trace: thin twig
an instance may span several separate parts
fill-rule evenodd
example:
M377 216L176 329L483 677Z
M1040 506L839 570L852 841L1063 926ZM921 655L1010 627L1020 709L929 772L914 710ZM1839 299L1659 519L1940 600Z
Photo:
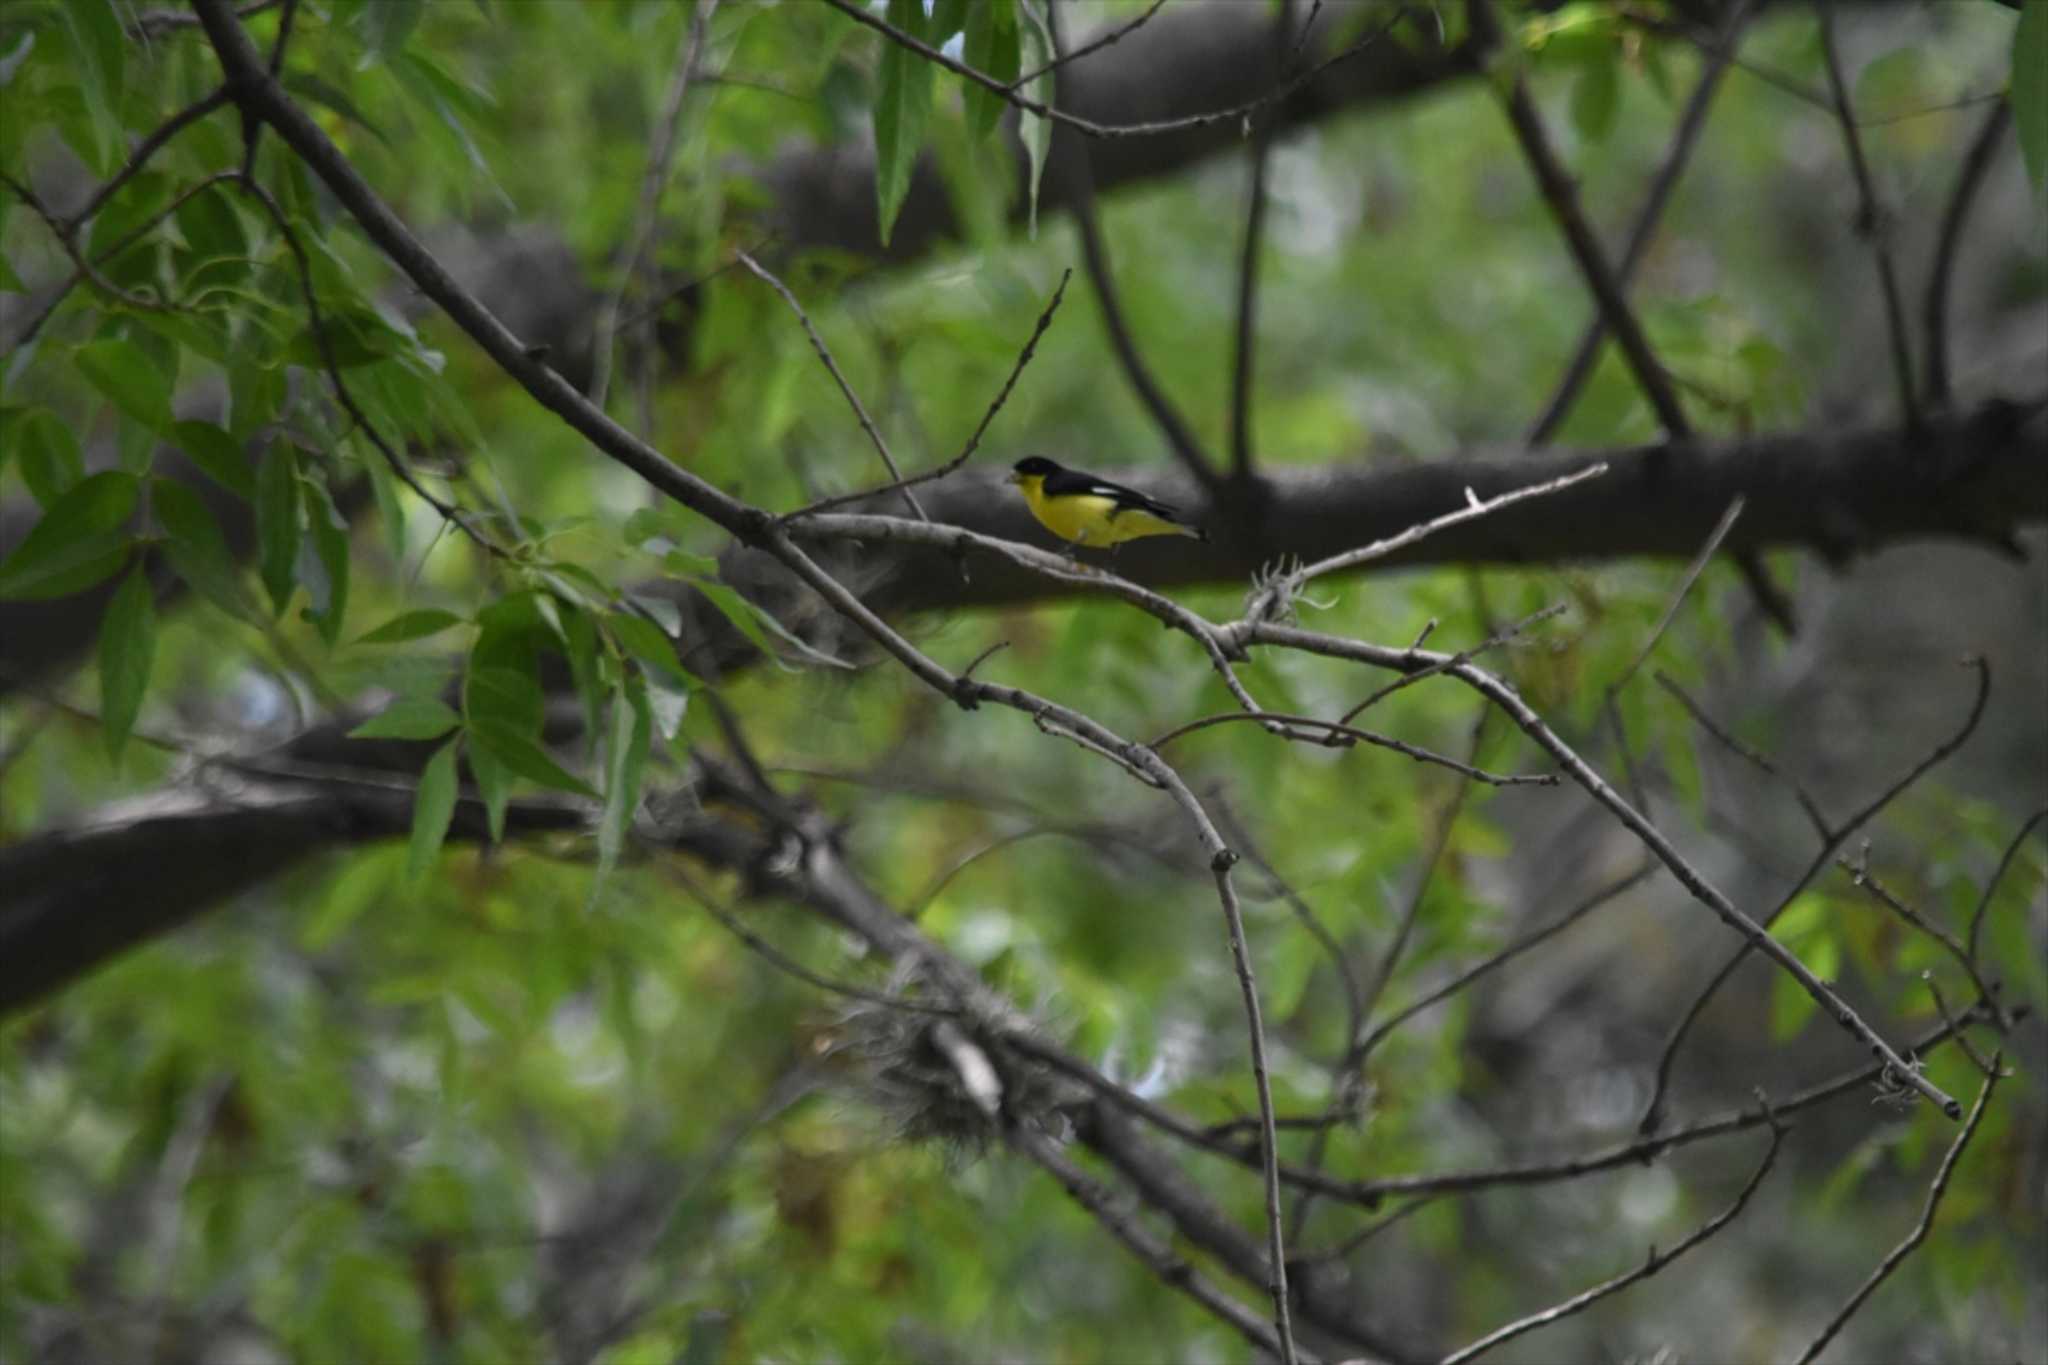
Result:
M1108 126L1026 97L1003 82L956 59L858 6L853 0L825 0L838 12L931 62L978 85L1020 109L1064 125L1090 137L1104 139L1160 135L1245 119L1289 97L1326 71L1363 51L1392 28L1392 19L1359 40L1257 98L1224 109L1175 118Z
M1920 428L1921 416L1902 301L1890 246L1890 219L1877 194L1845 84L1835 40L1833 0L1820 0L1817 9L1820 43L1834 107L1842 131L1861 201L1857 219L1858 232L1870 241L1877 268L1885 310L1895 380L1905 424L1912 429Z
M1089 150L1085 143L1070 144L1056 166L1068 185L1071 213L1082 248L1084 268L1093 287L1111 345L1128 383L1159 429L1176 458L1212 496L1220 486L1220 476L1195 435L1153 375L1139 349L1120 300L1099 220ZM1061 29L1059 9L1056 5L1048 9L1049 28L1055 53L1059 50Z
M1022 373L1034 356L1037 345L1049 327L1062 301L1073 270L1062 269L1060 281L1019 354L1006 380L959 454L943 465L892 483L861 491L822 499L787 514L782 519L784 524L843 506L880 497L898 488L910 488L941 479L963 466L975 452L996 415L1003 408Z
M1897 1245L1827 1323L1798 1359L1800 1365L1814 1361L1848 1320L1905 1258L1926 1239L1959 1158L1978 1128L2001 1074L2002 1052L1994 1055L1992 1066L1966 1123L1949 1148L1929 1190L1920 1220L1904 1240Z
M2011 105L2001 97L1972 139L1944 213L1924 297L1922 314L1925 339L1925 396L1930 407L1944 408L1951 400L1947 313L1953 272L1960 242L1980 187L2011 122Z
M1360 1049L1361 1055L1369 1055L1387 1035L1411 1018L1463 990L1479 979L1567 929L1582 918L1643 882L1655 869L1655 863L1645 863L1628 875L1601 888L1553 922L1533 931L1465 969L1437 988L1426 993L1393 1013L1366 1036Z
M265 187L249 176L237 177L237 185L266 211L294 259L312 333L335 399L379 452L394 474L443 519L488 553L509 563L516 556L475 525L459 506L432 493L420 481L400 453L386 439L357 402L343 375L319 305L309 258L280 205Z
M1259 268L1269 196L1269 167L1276 127L1270 120L1254 129L1249 150L1248 202L1239 264L1230 396L1231 453L1233 476L1241 487L1248 487L1253 471L1252 428L1253 385ZM1288 44L1291 3L1285 0L1276 7L1273 20L1274 49L1283 59Z
M1926 985L1939 1015L1952 1030L1957 1044L1980 1073L1988 1078L1994 1075L1998 1068L1984 1059L1970 1041L1966 1029L1958 1022L1931 971L1922 971L1921 978ZM1991 1012L1993 1025L2002 1026L1998 1015L1996 1002L1987 996L1983 1002Z
M739 251L736 257L749 271L772 287L795 313L813 348L836 383L880 457L890 477L917 518L928 523L930 518L904 481L894 457L855 391L841 371L826 344L792 291L777 277L747 252Z
M1654 651L1678 613L1691 589L1714 556L1742 513L1746 504L1744 495L1736 494L1673 591L1665 610L1647 640L1618 678L1607 686L1610 700L1629 682Z
M1616 340L1641 391L1649 401L1668 438L1686 440L1693 432L1669 379L1627 301L1624 290L1579 205L1574 182L1553 147L1524 75L1518 73L1506 94L1504 110L1541 191L1596 302L1601 317ZM1475 20L1497 27L1491 0L1483 0L1470 8Z
M692 14L676 49L671 77L655 127L655 132L616 286L601 299L592 343L592 374L587 390L592 402L603 407L609 386L614 341L619 329L621 309L641 270L670 174L685 102L718 0L692 0Z
M829 993L895 1010L952 1018L961 1014L958 1007L931 1004L871 990L825 976L797 961L748 929L737 915L721 904L680 867L671 864L665 868L667 875L685 890L708 914L752 952L784 974Z
M1616 271L1616 284L1625 293L1657 232L1665 209L1706 124L1707 117L1754 0L1741 0L1730 7L1722 26L1717 47L1710 52L1635 219ZM1531 451L1546 445L1564 421L1594 368L1608 330L1605 316L1595 311L1552 398L1525 439Z
M1661 670L1654 670L1655 680L1687 710L1694 722L1727 749L1770 776L1787 783L1818 836L1825 844L1836 837L1833 827L1803 784L1783 772L1765 756L1736 738L1722 726L1672 678Z
M1218 713L1181 724L1147 743L1149 748L1157 749L1182 736L1225 723L1255 720L1280 737L1296 740L1310 740L1308 736L1289 734L1279 727L1300 727L1325 731L1329 737L1318 742L1330 747L1348 747L1360 741L1404 754L1417 761L1444 767L1465 777L1493 786L1557 786L1560 779L1554 774L1495 774L1468 763L1377 733L1313 717L1267 711Z
M1957 961L1976 988L1980 999L1996 1010L1996 995L1983 979L1964 945L1954 934L1907 903L1868 871L1868 843L1866 839L1861 858L1855 862L1837 855L1836 865L1861 889L1911 927L1935 940Z
M1003 1132L1010 1145L1046 1170L1077 1203L1166 1284L1185 1294L1240 1333L1259 1350L1312 1365L1314 1358L1298 1351L1270 1325L1216 1287L1159 1236L1117 1207L1107 1190L1080 1170L1051 1142L1028 1125L1006 1125Z
M1923 775L1962 746L1974 732L1988 703L1990 688L1989 664L1978 656L1962 661L1977 670L1977 687L1969 713L1958 730L1874 799L1838 826L1827 827L1818 850L1808 866L1761 923L1767 928L1792 902L1845 841ZM1665 1043L1655 1075L1652 1092L1641 1121L1641 1131L1650 1132L1659 1124L1677 1052L1712 998L1745 960L1753 944L1748 942L1729 955L1720 969L1697 994ZM1960 1105L1950 1117L1960 1117Z
M1971 961L1978 961L1981 929L1996 889L2015 858L2028 833L2038 824L2048 817L2048 807L2036 811L2024 821L2004 850L1996 869L1986 883L1971 917L1967 939L1967 954Z
M1791 976L1844 1029L1893 1070L1900 1082L1924 1095L1950 1117L1960 1119L1963 1107L1911 1066L1843 998L1755 920L1742 912L1677 849L1670 840L1617 792L1531 709L1511 686L1469 663L1449 671L1504 711L1537 745L1559 762L1569 776L1653 852L1694 898L1744 940L1744 951L1760 951ZM1378 667L1398 668L1411 653L1280 625L1243 621L1250 642L1288 646L1331 657L1351 659Z
M1008 83L1006 89L1011 92L1021 90L1043 76L1117 42L1148 22L1163 8L1167 0L1155 0L1146 10L1129 22L1109 30L1063 56L1058 56Z
M1465 505L1432 520L1414 525L1395 535L1326 558L1278 576L1256 594L1245 610L1246 620L1255 621L1271 618L1302 586L1315 577L1352 568L1404 548L1439 531L1480 518L1527 499L1550 495L1606 473L1609 466L1603 462L1589 465L1570 474L1482 500L1467 487Z
M1536 624L1561 614L1568 609L1569 603L1561 601L1549 605L1517 621L1494 632L1482 641L1440 661L1403 674L1375 691L1339 718L1346 723L1393 693L1415 684L1510 641ZM1437 625L1433 619L1410 648L1418 651Z
M1461 1365L1518 1336L1585 1310L1596 1302L1658 1272L1669 1263L1711 1237L1739 1215L1774 1164L1786 1130L1773 1117L1769 1145L1761 1161L1732 1204L1674 1246L1662 1252L1653 1247L1641 1265L1551 1307L1505 1325L1443 1358L1442 1365Z

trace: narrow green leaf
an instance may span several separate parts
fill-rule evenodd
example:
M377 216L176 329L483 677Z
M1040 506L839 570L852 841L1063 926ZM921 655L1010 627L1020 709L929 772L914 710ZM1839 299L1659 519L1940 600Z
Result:
M927 60L893 41L885 41L878 74L878 92L874 112L880 238L885 246L905 197L923 140L931 103L933 68ZM925 26L922 0L889 0L886 13L888 22L909 35L921 37Z
M595 799L599 794L585 782L562 767L536 742L504 722L485 718L472 718L469 729L473 745L487 751L512 773L548 787Z
M408 880L418 882L434 860L444 841L453 816L458 790L456 759L457 740L451 740L438 750L425 766L417 789L408 849Z
M606 626L622 646L651 670L660 672L682 682L692 681L691 675L680 663L674 640L645 618L627 613L610 613L605 618Z
M924 39L934 47L942 47L955 35L960 33L965 25L969 0L933 0L931 23Z
M309 103L325 108L368 132L387 146L391 145L390 139L382 128L369 118L355 105L347 94L329 82L309 73L293 71L285 74L281 81L286 89Z
M227 431L209 422L188 420L176 422L171 430L171 440L207 476L244 499L253 501L256 493L256 479L240 446Z
M400 699L381 712L360 724L349 732L349 738L374 739L427 740L438 738L459 726L462 720L451 707L434 698L413 697Z
M673 744L676 740L686 713L691 690L663 673L649 670L642 673L648 689L649 704L657 731L665 742Z
M102 726L109 753L117 761L134 724L146 693L155 652L156 620L153 589L144 570L139 565L115 592L104 615L98 643Z
M472 663L465 680L464 710L472 723L489 722L530 735L538 735L544 702L538 681L527 671L512 667L493 665L479 666L473 650Z
M122 338L105 338L80 347L74 359L78 369L119 410L151 430L168 434L172 427L169 379L135 342Z
M1027 152L1028 170L1028 235L1035 241L1038 201L1044 168L1050 147L1052 125L1050 120L1027 110L1020 110L1018 132ZM1030 22L1023 26L1020 37L1024 60L1035 70L1052 60L1051 36L1039 15L1027 5L1023 10ZM1042 105L1053 95L1052 77L1048 74L1031 83L1026 93Z
M26 293L27 287L5 254L0 252L0 292L17 293Z
M47 510L83 478L83 465L79 445L72 431L53 412L35 407L11 422L7 437L19 460L21 474L35 500Z
M613 698L606 752L604 806L598 829L598 867L592 893L593 900L615 864L625 844L638 803L652 727L646 686L629 678L621 694Z
M299 579L307 590L310 602L306 615L330 647L338 642L348 600L350 579L349 526L323 483L317 479L302 480L300 487L308 535L302 547L297 568Z
M90 115L98 143L87 160L101 173L111 171L119 150L120 121L118 108L127 41L110 0L73 0L56 8L64 18L77 60L76 73L86 112Z
M1584 62L1572 90L1571 115L1575 129L1584 142L1591 144L1603 141L1614 126L1620 95L1619 54L1601 51Z
M188 247L200 257L208 259L245 257L249 252L248 239L237 211L224 189L215 185L188 199L175 210L174 219Z
M13 552L0 562L0 600L37 600L68 595L94 585L119 570L127 560L129 541L124 528L134 509L138 490L137 480L125 472L109 471L84 479L58 498Z
M2014 122L2028 176L2038 196L2048 189L2048 5L2035 0L2021 4L2013 41L2009 95Z
M257 470L256 513L261 578L270 597L274 616L282 613L291 596L296 582L296 560L303 531L298 486L296 450L288 440L272 440Z
M232 615L253 624L263 625L263 616L244 587L238 567L215 518L199 495L186 485L175 480L160 478L151 481L151 506L165 534L164 548L174 567L194 591Z
M465 619L450 612L437 609L419 609L400 614L359 638L357 644L394 644L425 638L466 623Z
M472 744L467 754L468 763L479 794L485 804L490 837L493 843L501 843L504 837L506 814L510 796L511 772L488 752Z
M1020 74L1020 51L1015 0L971 0L965 28L963 59L970 66L1006 83ZM976 82L965 81L965 108L969 129L979 138L995 129L1006 101Z

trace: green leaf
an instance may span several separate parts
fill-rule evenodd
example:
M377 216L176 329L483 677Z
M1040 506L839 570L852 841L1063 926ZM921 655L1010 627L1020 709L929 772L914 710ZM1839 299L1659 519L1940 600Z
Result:
M123 528L134 510L138 491L137 479L125 472L109 471L83 479L55 502L10 555L0 562L0 600L36 600L65 596L88 588L118 571L127 560L130 541Z
M83 465L78 442L69 427L48 409L32 408L10 422L5 438L13 448L19 461L21 475L31 494L40 505L48 509L83 478Z
M110 0L73 0L57 7L64 18L77 60L76 79L96 134L95 155L87 158L99 172L111 171L119 152L120 122L118 107L122 88L126 38Z
M501 843L504 836L506 813L510 796L511 772L488 752L472 745L467 754L470 770L480 796L485 803L490 837L493 843Z
M1020 51L1015 0L972 0L966 21L963 55L966 64L996 79L1009 83L1020 73ZM965 109L969 128L978 137L984 137L995 128L1007 101L979 84L965 81Z
M302 72L288 72L280 80L287 90L308 102L325 108L367 131L387 146L391 145L389 137L353 103L345 92L317 76Z
M417 882L434 860L445 839L455 808L458 787L455 753L458 740L451 740L438 750L425 766L417 789L408 849L407 875L410 881Z
M274 616L281 614L290 599L296 582L296 563L302 532L296 454L291 442L281 439L270 442L257 471L256 517L261 578L271 599Z
M104 615L98 643L102 726L109 753L117 761L138 715L146 692L155 652L156 622L153 589L144 570L139 565L115 592Z
M169 379L137 344L124 338L106 338L80 347L74 360L81 373L120 410L149 429L168 434L172 428Z
M2009 95L2014 122L2026 169L2037 196L2048 190L2048 6L2037 1L2022 4L2013 39Z
M1571 115L1576 131L1584 142L1591 144L1603 141L1613 127L1618 106L1620 89L1618 56L1611 52L1600 52L1584 62L1572 92Z
M374 739L429 740L442 736L460 725L462 719L452 708L436 698L402 698L350 731L349 738Z
M942 47L955 35L963 30L969 0L933 0L931 24L925 38L933 47Z
M249 253L249 243L239 214L223 188L215 185L189 198L175 210L174 219L188 247L201 258L210 259L246 257Z
M691 674L680 664L674 640L646 618L626 613L610 613L604 619L607 628L627 651L649 668L683 682L692 681Z
M306 588L311 602L306 614L330 648L338 643L348 601L350 580L350 525L334 501L324 481L318 477L301 480L301 493L309 536L302 550L298 567L299 580Z
M1027 152L1028 168L1028 236L1036 240L1038 198L1052 134L1052 121L1031 111L1020 109L1018 132ZM1020 36L1024 59L1034 70L1051 61L1052 45L1050 35L1039 15L1026 5L1023 10L1030 22L1022 28ZM1053 92L1052 77L1048 75L1035 80L1026 93L1040 104L1045 104Z
M0 254L0 292L17 293L27 293L27 287L5 254Z
M433 609L419 609L400 614L359 638L357 644L388 644L401 643L428 637L454 627L467 624L465 619L445 610Z
M893 40L885 40L878 76L879 89L874 112L880 235L885 246L908 189L930 113L933 72L932 63ZM924 17L921 0L888 0L886 21L913 37L923 37Z
M244 499L254 501L257 482L242 448L226 430L209 422L188 420L175 423L170 434L172 442L208 477Z
M658 671L644 671L643 676L647 685L649 705L657 731L665 742L674 743L680 731L690 698L690 689Z
M173 566L192 589L223 610L251 624L263 625L263 616L243 586L238 567L213 515L194 490L175 480L160 478L151 481L151 506L166 537L163 547Z
M638 805L652 727L646 686L630 678L620 694L613 699L606 749L604 806L598 829L598 866L591 894L593 899L614 866L630 831L633 815Z
M423 10L422 0L376 0L362 11L365 24L365 41L371 52L379 59L387 59L402 49L421 18Z
M486 718L472 718L469 728L473 746L482 748L512 773L545 786L596 799L599 794L585 782L564 769L536 742L505 722Z
M818 650L798 637L770 614L727 585L692 578L693 584L734 626L770 660L782 663L781 656L769 645L768 632L772 633L799 655L819 664L841 668L851 668L848 663Z

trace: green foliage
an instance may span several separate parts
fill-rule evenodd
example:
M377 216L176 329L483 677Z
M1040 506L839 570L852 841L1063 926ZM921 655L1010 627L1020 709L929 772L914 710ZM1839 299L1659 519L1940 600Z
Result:
M738 766L712 700L731 708L759 763L888 903L1100 1067L1205 1124L1255 1113L1239 1005L1210 876L1158 794L1008 710L965 713L873 658L801 594L766 608L727 581L724 537L608 462L498 373L394 271L272 130L255 162L283 222L231 181L243 133L231 108L182 131L81 226L78 243L123 298L82 282L0 368L0 492L31 526L0 562L0 600L58 603L96 590L98 688L0 702L0 842L14 844L159 789L232 800L242 779L214 763L345 713L362 748L417 750L418 777L363 776L381 839L305 861L69 988L0 1035L0 1296L93 1324L99 1359L173 1350L190 1311L228 1304L291 1359L514 1360L568 1353L547 1331L568 1239L608 1177L675 1176L588 1298L639 1311L598 1360L1242 1358L1244 1351L1022 1162L905 1138L922 1112L876 1079L889 1050L865 1011L783 975L698 909L700 895L818 972L877 990L902 985L817 915L760 894L813 852L728 793L705 801L685 780L694 754ZM760 240L770 161L793 144L874 136L883 237L931 151L966 243L887 272L838 252L769 252L911 470L950 459L976 425L1077 244L1063 221L1032 236L1051 123L1019 111L1023 168L1009 164L1007 103L819 5L723 5L713 14L645 271L627 285L616 415L680 466L773 512L876 480L877 465L781 304L727 261ZM1328 119L1274 147L1251 421L1261 468L1440 458L1520 436L1590 315L1582 288L1484 90L1452 81L1422 101ZM451 262L514 219L547 223L601 288L613 287L689 6L337 2L297 6L282 81L413 231ZM1564 875L1610 855L1550 833L1548 789L1472 790L1422 886L1457 780L1385 749L1288 746L1238 724L1187 734L1164 751L1257 855L1238 871L1284 1112L1327 1105L1349 1037L1341 977L1304 908L1368 975L1422 889L1379 1019L1562 911ZM1736 72L1632 296L1706 435L1802 426L1846 381L1828 365L1842 326L1808 289L1817 258L1856 260L1834 199L1812 220L1793 202L1835 126ZM1651 1032L1626 990L1716 939L1665 884L1404 1024L1364 1064L1365 1113L1327 1136L1329 1169L1369 1175L1448 1169L1603 1141L1571 1091L1541 1073L1542 1116L1524 1113L1533 1053L1551 1038ZM1303 619L1335 633L1462 647L1554 600L1572 610L1483 659L1611 769L1603 691L1651 639L1679 575L1665 563L1409 574L1319 585ZM0 167L66 209L219 75L203 35L186 25L138 38L135 5L24 0L0 8ZM1201 441L1225 446L1241 168L1221 160L1102 198L1102 223L1133 332ZM1140 740L1233 703L1195 644L1116 604L1084 598L897 623L953 668L1002 643L977 674L1057 698ZM1521 62L1605 238L1626 221L1699 59L1618 6L1593 2L1518 14ZM1729 728L1777 752L1742 585L1716 566L1615 705L1662 820L1798 828L1655 687L1652 670L1743 701ZM1481 1329L1527 1270L1492 1231L1586 1218L1586 1274L1624 1216L1663 1243L1691 1211L1667 1217L1638 1219L1608 1184L1431 1206L1360 1253L1356 1273L1441 1277L1445 1315ZM1158 431L1114 370L1080 281L965 478L1037 449L1104 467L1168 468ZM1851 1100L1847 1156L1786 1199L1832 1239L1803 1264L1829 1295L1863 1271L1950 1135L1932 1119L1873 1128ZM1839 888L1815 884L1775 930L1823 977L1852 962L1878 1016L1931 1027L1920 969L1966 1000L1954 962ZM1964 98L2007 67L2030 175L2048 144L2031 6L2008 55L2003 28L1879 54L1855 94L1885 117ZM1886 818L1902 894L1959 927L2015 826L2009 809L1945 797ZM1967 1300L1971 1282L2023 1277L2021 1213L1994 1197L2021 1147L1989 1129L1963 1167L1915 1305ZM1038 5L891 0L887 19L1004 82L1051 59ZM1399 691L1360 723L1500 772L1545 771L1549 760L1451 686ZM1992 896L1982 932L2014 1001L2048 1002L2038 907L2048 872L2036 836ZM1865 130L1913 222L1928 218L1969 111L1938 110ZM1848 1052L1782 972L1729 1009L1786 1057L1771 1094ZM74 267L43 221L0 189L0 275L9 326ZM1360 675L1315 658L1259 655L1240 674L1267 705L1332 716L1363 700ZM1604 447L1656 432L1627 368L1605 355L1559 440ZM1759 17L1744 60L1815 80L1808 16ZM1188 1156L1185 1171L1248 1230L1265 1216L1256 1183L1222 1160ZM101 1257L91 1230L133 1198L150 1204L149 1253ZM700 636L717 620L782 666L718 674ZM763 844L736 868L687 852L700 819ZM495 548L481 549L395 474L371 432ZM123 1338L113 1303L165 1308L161 1341ZM1237 611L1242 584L1173 590L1212 618ZM1302 1245L1332 1244L1358 1221L1324 1203ZM19 1314L0 1316L0 1356L29 1358ZM1747 1104L1746 1075L1684 1104ZM275 7L246 19L261 50L278 36ZM1386 41L1434 43L1432 15Z

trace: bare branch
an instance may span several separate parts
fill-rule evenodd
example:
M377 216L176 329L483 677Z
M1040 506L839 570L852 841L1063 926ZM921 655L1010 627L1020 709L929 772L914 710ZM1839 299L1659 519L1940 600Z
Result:
M1993 874L1987 881L1971 917L1968 934L1968 957L1973 962L1979 960L1979 947L1982 926L1995 892L2029 832L2038 824L2048 817L2048 807L2036 811L2024 821L2007 846Z
M895 488L920 521L931 521L924 509L908 486L886 442L870 417L858 396L839 368L828 347L795 296L781 280L743 250L736 257L749 271L772 287L784 300L796 315L817 354L839 388L880 457Z
M1903 1241L1896 1246L1828 1322L1799 1358L1799 1365L1806 1365L1815 1360L1847 1321L1905 1258L1926 1239L1959 1158L1978 1128L2001 1074L2002 1052L1994 1055L1991 1069L1963 1128L1949 1147L1929 1191L1920 1220Z
M1826 829L1820 848L1805 870L1761 923L1767 928L1850 837L1925 773L1960 748L1974 732L1988 702L1990 686L1989 663L1976 656L1962 662L1977 669L1977 689L1969 712L1959 729L1877 797L1841 825ZM1697 995L1668 1038L1657 1068L1652 1094L1641 1122L1641 1131L1651 1132L1659 1125L1676 1053L1709 1002L1746 958L1751 946L1746 944L1731 954L1717 973ZM1951 1117L1960 1117L1959 1107Z
M1477 980L1567 929L1583 917L1637 886L1655 869L1655 863L1645 863L1632 873L1597 890L1555 921L1522 937L1460 972L1447 982L1396 1011L1367 1035L1360 1049L1361 1055L1369 1055L1386 1036L1409 1019L1468 987Z
M1628 304L1623 287L1580 208L1572 179L1554 150L1524 76L1518 72L1504 99L1507 116L1545 199L1598 306L1601 317L1619 345L1639 388L1650 402L1664 431L1672 440L1683 440L1693 432L1671 383ZM1475 22L1498 27L1491 0L1477 0L1468 8Z
M692 0L692 12L674 56L672 73L655 126L655 133L641 185L637 207L620 262L620 278L599 304L592 343L592 376L586 389L592 402L602 407L606 401L612 363L612 351L625 298L635 285L655 228L661 199L669 180L674 154L679 142L682 109L702 55L705 40L718 0Z
M1729 7L1714 49L1710 51L1663 158L1652 177L1648 193L1637 214L1615 275L1617 287L1625 292L1657 232L1665 208L1703 130L1715 96L1732 57L1753 0L1740 0ZM1525 439L1532 450L1545 445L1563 423L1593 370L1608 329L1605 317L1597 311L1580 340L1555 393Z
M1165 4L1167 0L1153 0L1152 4L1135 18L1122 25L1112 28L1063 56L1058 56L1008 83L1006 88L1012 92L1022 89L1045 75L1102 49L1113 45L1151 20Z
M1796 980L1845 1031L1858 1039L1906 1084L1923 1095L1950 1117L1960 1119L1962 1107L1904 1060L1841 996L1755 921L1734 906L1723 893L1700 873L1655 826L1642 816L1540 719L1511 687L1469 663L1447 670L1506 711L1515 724L1562 765L1571 778L1645 844L1697 900L1745 941L1746 949L1763 952ZM1378 667L1395 668L1414 654L1288 627L1248 621L1241 623L1251 641L1289 646L1332 657L1351 659Z
M1669 1263L1706 1240L1739 1215L1774 1164L1785 1130L1772 1118L1769 1146L1755 1171L1731 1205L1666 1252L1652 1248L1642 1265L1551 1307L1508 1324L1443 1358L1442 1365L1463 1365L1511 1339L1579 1312L1600 1300L1658 1272Z
M907 488L938 480L960 468L974 453L995 417L1005 404L1024 369L1034 356L1037 345L1049 326L1062 301L1072 270L1063 270L1053 296L1039 316L1034 328L1005 382L960 453L944 465L887 485L858 492L823 499L785 515L782 519L785 525L796 519L882 496L900 487Z

